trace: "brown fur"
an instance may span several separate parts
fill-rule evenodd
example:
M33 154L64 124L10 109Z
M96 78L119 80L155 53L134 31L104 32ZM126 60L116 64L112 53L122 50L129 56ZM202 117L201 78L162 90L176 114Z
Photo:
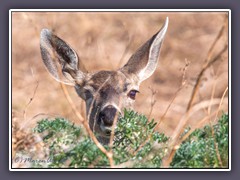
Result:
M87 73L85 68L81 69L83 66L79 59L76 52L65 42L50 31L46 29L42 30L41 35L41 45L40 43L42 58L45 65L55 79L63 83L74 86L79 96L85 100L89 125L92 131L96 133L99 141L104 144L108 144L110 136L108 132L112 130L111 126L113 123L115 115L116 115L122 112L123 108L132 108L135 98L135 93L138 92L140 83L152 75L156 68L158 62L160 49L168 26L168 19L167 19L161 30L152 37L137 50L123 67L116 71L101 71L93 73Z

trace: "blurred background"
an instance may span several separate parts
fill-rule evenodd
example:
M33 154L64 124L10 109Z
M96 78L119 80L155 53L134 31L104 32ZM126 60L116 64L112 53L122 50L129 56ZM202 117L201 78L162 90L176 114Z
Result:
M185 77L187 83L177 95L158 130L169 135L173 132L181 118L185 113L191 94L194 85L208 55L208 52L217 36L221 28L226 22L227 13L221 12L101 12L12 12L12 106L13 116L26 128L31 128L36 121L41 120L41 114L49 117L58 116L67 118L76 124L80 124L64 95L59 83L52 78L45 68L41 58L40 49L40 33L41 29L46 28L50 29L69 44L78 54L85 67L91 72L102 70L115 70L124 65L139 46L146 41L161 28L167 16L169 17L169 27L161 50L159 63L157 69L153 75L141 84L140 88L140 92L137 96L134 109L138 112L156 120L157 122L164 113L182 82L183 70L187 61L191 62L186 72ZM215 64L205 72L193 104L206 100L210 100L212 95L215 98L221 98L228 84L228 51L226 51ZM80 112L85 115L85 103L77 95L73 87L68 87L69 92ZM212 58L228 43L228 29L226 27L221 38L220 38L213 51ZM193 115L188 122L188 126L194 124L207 114L205 108ZM224 112L228 112L228 98L224 98L220 113ZM27 104L33 96L35 94L29 106ZM214 106L211 111L217 108L219 106Z

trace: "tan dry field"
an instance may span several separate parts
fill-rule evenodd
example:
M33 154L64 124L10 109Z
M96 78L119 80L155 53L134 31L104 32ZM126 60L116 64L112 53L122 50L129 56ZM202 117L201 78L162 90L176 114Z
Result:
M46 115L50 117L56 116L65 117L77 124L80 124L64 95L59 83L52 78L45 68L41 58L39 41L41 28L45 28L52 29L56 34L70 44L77 52L82 61L89 71L108 70L115 70L124 65L137 48L159 30L168 15L169 19L169 26L161 51L159 63L157 69L153 75L141 84L140 92L137 96L134 109L140 113L151 117L158 121L165 112L176 92L182 83L183 71L186 61L190 62L185 75L185 79L187 83L177 95L163 119L159 127L159 131L164 132L170 136L185 113L194 85L208 55L208 52L217 36L222 26L227 23L226 18L227 13L220 12L112 12L18 12L12 13L12 108L14 116L21 125L26 129L32 128L36 122ZM194 100L194 104L198 104L206 100L211 105L211 99L221 98L228 85L228 49L212 66L205 71L198 90ZM207 115L209 110L212 112L218 108L218 104L210 108L202 108L191 116L187 125L194 125ZM212 58L217 55L224 45L228 43L228 27L226 26L221 37L215 46L211 55ZM76 105L81 113L85 115L85 104L77 95L73 87L68 87L69 92ZM219 115L223 112L228 112L228 95L226 95L220 108ZM27 106L28 102L32 98L38 81L38 85L35 95L29 106ZM156 100L151 112L151 102ZM152 90L157 92L152 97ZM24 118L24 110L27 111Z

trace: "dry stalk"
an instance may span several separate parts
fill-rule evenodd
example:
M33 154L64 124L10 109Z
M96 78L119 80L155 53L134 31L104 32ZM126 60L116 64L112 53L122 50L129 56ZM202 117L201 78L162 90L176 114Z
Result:
M198 76L192 92L190 100L187 107L187 111L189 111L190 110L194 99L198 90L200 83L200 82L205 71L214 63L218 60L219 60L222 54L228 49L228 45L225 45L223 49L208 63L205 64L202 69Z
M196 112L200 110L202 108L208 107L209 106L209 102L211 102L211 105L219 104L217 111L216 111L207 117L200 121L196 127L196 128L203 124L203 122L204 122L209 119L209 118L215 114L215 121L217 118L217 116L219 112L223 102L225 96L228 89L228 87L227 87L224 92L222 97L220 99L218 98L213 99L208 102L209 101L202 102L198 104L197 104L191 108L191 115L189 111L188 112L185 121L184 119L182 120L181 118L180 122L184 122L182 121L188 122L187 121L190 117L192 115ZM163 162L164 166L169 166L170 162L171 162L174 155L177 149L175 144L177 144L177 136L178 138L181 132L182 127L179 127L179 132L173 136L173 141L170 145L170 147L173 147L171 152L170 152L169 156L164 159ZM217 145L215 145L215 147L217 154L219 162L221 162L220 156ZM193 130L191 130L191 132L189 132L182 138L181 142L185 140L188 137ZM221 165L222 167L222 163L220 163ZM214 133L213 136L214 138ZM214 144L216 143L215 141ZM179 142L178 145L180 144ZM186 123L182 123L184 124Z
M223 25L220 30L214 41L209 50L207 56L206 60L205 58L205 63L209 63L210 60L212 56L213 50L218 41L221 37L224 31L225 27L225 25Z
M112 147L114 134L113 132L115 131L112 131L110 138L110 151L109 149L108 154L107 156L109 160L110 166L112 169L114 166L113 156ZM110 75L105 81L98 89L95 94L97 94L102 88L109 80L110 79ZM89 111L90 112L92 111L93 107L93 103L96 99L95 95L94 98L92 102L91 103ZM115 127L117 121L117 117L116 115L114 119L114 123L113 127ZM88 115L88 121L90 118L90 113ZM95 123L94 121L94 125L95 127ZM93 129L94 131L94 126ZM96 114L97 116L97 113Z
M23 112L24 122L28 121L27 120L27 110L29 106L32 102L34 99L36 93L39 85L39 81L35 78L32 68L31 69L32 75L36 82L36 84L35 88L33 92L33 94L29 100L29 102L27 103Z
M174 94L171 100L164 113L160 118L153 130L154 132L157 129L162 122L170 108L178 94L183 88L186 84L186 82L185 75L188 67L190 63L190 62L186 60L185 63L185 65L183 69L182 81L181 85ZM148 142L151 137L151 133L147 138L137 149L137 150L134 151L133 155L136 155L139 150Z
M213 84L212 91L210 104L207 110L207 112L208 116L211 112L211 109L212 105L211 107L212 100L214 97L215 92L216 88L216 83L217 85L216 81L216 77L215 80Z
M110 151L112 151L114 137L114 133L115 133L114 129L117 125L118 115L116 112L113 123L112 128L110 139L109 148L110 146ZM121 107L122 105L121 98L120 101L118 105L118 107Z
M214 143L214 146L216 150L217 157L221 167L223 167L221 157L219 153L218 146L218 145L214 137L214 130L213 125L211 121L211 119L209 119L209 123L211 130L212 135ZM212 91L211 100L213 99L216 87L216 82L215 80L213 86ZM212 100L210 103L210 106L208 108L208 115L210 114L211 110L211 104ZM219 109L215 112L217 112L215 117L216 117L219 111ZM221 106L221 101L220 104Z
M186 59L185 60L185 65L183 69L182 82L182 86L184 86L186 82L186 73L189 66L191 62Z
M200 84L201 79L205 71L214 63L219 59L224 52L228 49L228 45L226 44L220 52L213 58L210 57L212 57L212 53L217 43L222 36L226 25L225 21L226 23L227 17L224 22L224 23L219 31L219 32L211 46L207 54L207 58L205 59L205 63L204 63L201 71L198 76L192 92L191 97L188 104L187 109L187 111L191 109L192 104L195 97Z
M110 79L110 75L104 82L97 90L95 94L97 94L109 80ZM93 101L92 101L90 106L89 111L90 112L92 111L93 107L93 103L96 99L96 96L94 96ZM89 120L90 119L90 115L91 114L89 113L87 119ZM94 125L95 127L95 123L94 121ZM96 114L97 116L97 113ZM94 128L93 129L94 131Z
M211 98L210 97L211 101L209 102L209 106L206 108L204 108L205 113L208 115L210 115L211 111L212 104L211 106L212 100L214 97L215 92L216 88L216 81L217 83L216 79L216 75L214 75L214 80L215 80L212 87ZM200 102L201 100L201 96L202 98L200 91L198 91L199 96L200 98Z
M190 134L196 129L202 127L202 126L205 122L206 121L210 119L214 114L218 113L218 111L213 112L215 113L209 114L211 113L211 109L214 96L216 87L216 80L215 80L212 88L211 99L209 103L209 106L208 106L206 111L208 116L207 116L201 120L200 120L198 124L192 127L190 131L189 131L184 135L179 143L175 147L180 145L183 141L185 141ZM206 109L205 107L204 109Z
M176 128L172 136L173 141L175 140L176 143L176 141L177 139L182 132L183 129L186 124L186 123L190 117L200 110L209 106L209 102L212 100L208 100L200 102L198 104L194 105L191 109L191 111L189 111L181 118L179 122L180 122ZM221 98L214 98L212 101L212 106L215 105L219 104L221 102ZM175 143L173 143L171 143L173 144Z
M178 141L178 138L182 132L183 128L190 117L194 114L200 110L209 106L209 104L210 100L209 100L198 103L191 108L191 111L188 111L188 113L182 117L178 126L174 132L173 136L172 137L172 141L173 142L169 143L169 149L171 149L171 150L168 156L167 156L163 159L163 163L162 163L164 167L165 167L169 166L170 162L171 162L174 155L177 149L175 148ZM212 100L212 107L213 105L222 104L220 103L224 100L221 98L216 98ZM206 120L205 118L204 120Z
M226 23L227 18L226 18L218 34L208 52L207 57L201 71L200 72L198 76L191 95L186 111L186 115L184 115L173 134L172 143L173 144L169 147L173 147L169 155L164 158L163 163L164 166L169 166L170 162L171 162L174 155L176 151L174 148L178 138L181 133L182 128L184 127L188 120L188 119L195 109L196 109L197 111L196 106L192 107L193 101L199 88L200 82L204 73L211 65L217 61L228 48L228 46L226 43L224 46L217 55L213 58L211 58L213 50L215 46L219 40L221 38L225 28L226 24L225 21ZM211 105L215 104L213 98L211 98L210 102L210 106ZM223 98L221 98L220 104L221 106L223 99ZM200 104L202 103L198 103L197 106ZM218 112L217 114L216 112L216 118L217 116ZM201 107L205 107L207 106L203 106ZM210 108L209 110L208 108L209 112L210 112ZM220 110L220 105L219 107ZM209 104L208 107L209 108Z
M223 167L222 161L221 158L218 147L218 144L215 140L214 135L214 131L211 120L210 122L211 129L213 140L214 138L214 144L216 151L217 157L221 167ZM228 90L228 87L227 87L224 92L222 96L221 101L218 108L217 113L216 113L214 121L218 120L217 119L217 116L220 110L221 104L222 106L223 99L225 96Z
M113 160L112 155L113 157L112 153L108 152L97 139L89 127L88 123L87 122L78 111L69 94L64 84L62 83L60 83L65 96L74 112L77 117L83 125L84 127L87 131L87 132L98 148L108 157L110 165L110 167L113 167Z
M126 47L118 63L117 68L121 66L124 59L130 48L130 46L131 46L134 39L134 32L133 35L130 36L128 31L126 29L125 31L127 32L128 36L128 42Z
M217 120L217 116L220 110L222 104L225 96L228 90L228 88L227 86L223 94L218 108L218 112L215 117L214 122Z
M214 144L214 145L216 152L219 163L222 168L223 166L221 158L219 151L218 144L215 139L214 136L215 132L214 134L214 130L211 120L209 120L211 130L211 134L213 138Z
M158 128L161 123L166 115L171 106L173 102L177 96L177 95L180 91L182 88L181 86L175 93L172 99L171 100L171 101L164 113L159 120L153 130L153 131L157 130L155 129ZM134 151L133 155L136 155L141 148L148 142L152 135L150 134L147 138L137 149L137 150Z
M153 109L154 106L156 102L155 96L157 92L157 91L152 88L153 87L149 87L149 88L151 92L151 97L150 110L148 117L148 121L150 119Z
M110 137L109 148L110 148L108 152L111 154L111 158L109 159L110 165L110 167L115 168L114 162L112 156L113 158L113 149L112 151L114 139L115 128L117 125L118 116L116 112L114 119L112 127L112 129ZM121 108L121 98L119 103L120 105Z
M174 146L176 147L177 145L177 147L181 146L179 145L188 138L190 134L198 128L201 128L206 122L207 121L211 118L216 114L219 112L217 111L214 112L205 117L197 123L198 124L190 128L192 129L190 130L184 135L180 141L181 142L176 143L178 144Z
M210 116L212 104L212 100L213 100L216 88L216 79L213 84L211 96L211 100L209 105L206 111L208 116L204 118L195 126L191 128L191 130L186 133L179 143L174 147L179 147L182 142L187 139L190 134L198 128L202 127L202 126L208 119L209 124L211 129L212 137L214 137L214 132L213 125L211 121L211 118L214 114L216 119L220 109L217 110L212 114ZM219 155L218 145L215 139L216 138L213 138L214 144L216 151L217 157L221 167L223 167L220 154ZM224 97L227 89L225 89L223 97ZM222 102L221 100L219 107L221 107ZM176 150L179 148L173 148ZM171 159L174 157L169 158Z

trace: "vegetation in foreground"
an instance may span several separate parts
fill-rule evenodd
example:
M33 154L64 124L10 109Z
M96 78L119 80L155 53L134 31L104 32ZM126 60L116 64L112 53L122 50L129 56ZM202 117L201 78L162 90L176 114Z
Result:
M24 151L17 152L16 157L21 156L30 157L31 159L29 166L35 168L100 168L109 167L109 161L107 157L86 134L82 127L74 125L67 120L62 118L57 118L53 120L47 119L41 120L33 130L33 134L39 134L43 140L45 157L47 161L34 161L33 159L38 159L39 153L33 150L28 152ZM116 128L113 147L113 157L114 163L117 167L126 168L161 168L162 159L167 155L169 138L161 133L154 131L156 124L153 120L149 121L146 117L135 112L125 110L124 117L121 117ZM212 126L213 127L207 126L201 129L197 129L184 141L182 143L176 152L170 165L171 168L228 168L228 114L223 114L216 125ZM187 128L185 132L186 133L191 128ZM108 151L109 147L105 146Z

